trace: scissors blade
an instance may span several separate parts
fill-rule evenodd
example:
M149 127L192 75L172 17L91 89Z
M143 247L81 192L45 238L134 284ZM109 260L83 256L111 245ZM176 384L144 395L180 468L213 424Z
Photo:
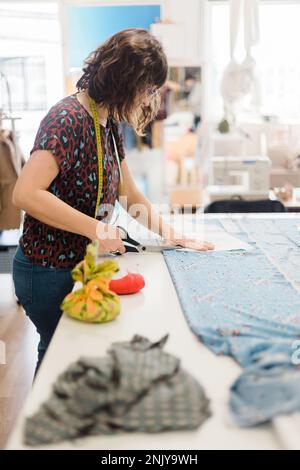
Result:
M139 252L144 252L159 253L165 250L174 250L182 248L179 246L169 245L160 240L140 240L140 245L138 248Z
M130 237L127 231L122 227L118 226L124 245L126 252L145 253L145 252L152 253L159 253L165 250L176 250L182 248L180 245L175 246L173 245L169 245L165 239L154 239L136 240Z

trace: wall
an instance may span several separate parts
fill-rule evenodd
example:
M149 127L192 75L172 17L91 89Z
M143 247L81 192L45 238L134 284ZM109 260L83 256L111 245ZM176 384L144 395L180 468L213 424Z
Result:
M130 27L135 27L149 29L151 23L160 18L160 4L156 5L133 5L129 6L125 5L99 6L68 6L67 11L68 30L67 43L69 44L70 60L70 67L81 67L83 62L91 51L95 49L108 38L117 32Z
M189 66L195 65L196 66L201 64L202 54L201 40L202 34L202 9L204 0L165 0L163 11L164 17L167 19L183 25L183 35L178 40L183 42L183 52L181 60L178 64Z

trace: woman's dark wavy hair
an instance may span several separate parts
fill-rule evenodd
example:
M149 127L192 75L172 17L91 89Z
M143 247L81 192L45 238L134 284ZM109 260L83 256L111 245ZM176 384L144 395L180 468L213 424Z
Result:
M87 90L90 97L94 99L97 104L107 107L110 116L120 122L124 121L131 125L139 135L142 135L145 128L155 117L159 109L160 103L159 93L153 95L148 106L143 105L143 98L149 89L158 89L163 86L167 78L168 70L167 59L159 41L145 29L133 28L121 31L111 37L97 49L86 59L83 74L76 84L78 91Z

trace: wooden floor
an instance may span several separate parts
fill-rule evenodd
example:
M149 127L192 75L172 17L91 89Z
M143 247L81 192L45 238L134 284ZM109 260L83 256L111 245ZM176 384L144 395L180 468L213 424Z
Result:
M10 275L0 274L0 380L0 449L3 449L26 397L31 388L36 361L37 356L36 352L38 337L34 327L25 315L22 307L18 306L14 297L12 280ZM3 357L4 353L5 348L5 358Z

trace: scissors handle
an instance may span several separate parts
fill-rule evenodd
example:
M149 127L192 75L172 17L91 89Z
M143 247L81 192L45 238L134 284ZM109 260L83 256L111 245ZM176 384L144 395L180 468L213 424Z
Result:
M117 226L117 227L119 230L121 237L122 241L123 241L126 252L133 252L138 253L139 251L139 249L140 243L129 236L128 232L122 227L121 226Z
M134 246L139 246L140 243L129 236L128 232L122 227L121 226L117 226L117 227L119 230L121 235L121 239L125 242L126 242Z

